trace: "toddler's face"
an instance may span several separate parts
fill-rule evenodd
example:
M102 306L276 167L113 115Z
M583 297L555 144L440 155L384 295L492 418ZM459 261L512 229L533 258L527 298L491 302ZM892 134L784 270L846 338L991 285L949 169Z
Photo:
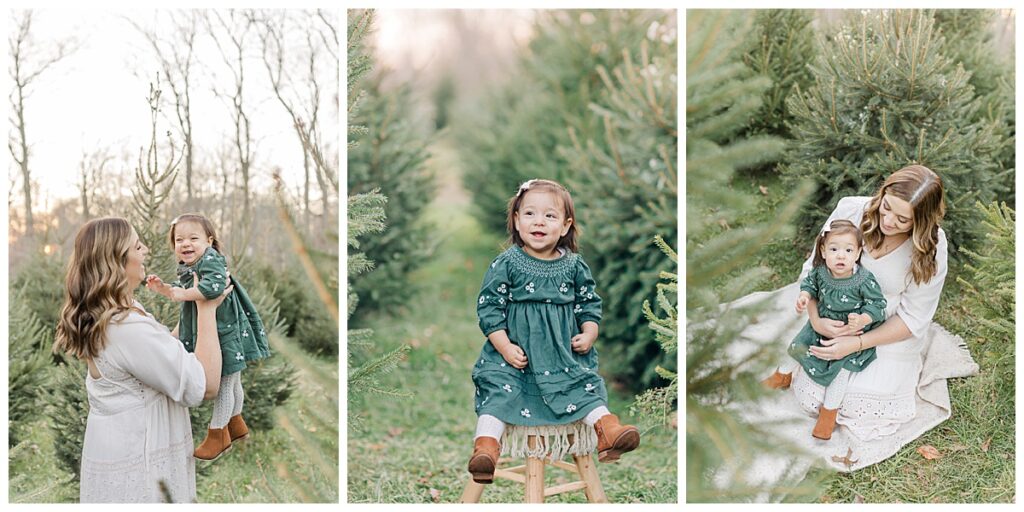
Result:
M195 262L213 242L213 237L207 235L201 224L196 222L184 221L175 225L174 234L174 249L177 259L187 264L191 264Z
M860 256L861 248L858 244L855 234L851 233L845 233L827 236L823 244L823 253L826 265L834 277L842 278L852 275L854 265Z
M567 233L574 219L566 218L565 209L557 195L551 192L543 191L527 191L521 203L515 218L515 228L525 244L524 249L532 255L548 259L556 249L559 239Z

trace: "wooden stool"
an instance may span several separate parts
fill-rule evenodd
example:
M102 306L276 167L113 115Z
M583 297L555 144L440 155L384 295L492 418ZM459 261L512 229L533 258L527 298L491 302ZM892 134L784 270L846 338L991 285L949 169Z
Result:
M494 476L496 481L501 478L514 481L525 485L524 503L543 503L545 497L572 491L583 490L589 503L608 503L592 455L588 455L572 455L575 464L570 464L562 460L553 461L548 458L526 457L526 464L507 468L496 468ZM570 472L581 480L550 487L545 486L544 475L546 463ZM459 503L478 503L485 488L485 484L475 483L470 476ZM537 436L531 435L527 438L530 449L537 447Z

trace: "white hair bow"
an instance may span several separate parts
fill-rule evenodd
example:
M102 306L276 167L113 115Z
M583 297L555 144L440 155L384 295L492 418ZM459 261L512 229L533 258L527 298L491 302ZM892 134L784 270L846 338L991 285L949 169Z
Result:
M537 179L531 179L521 184L517 192L517 196L521 195L521 194L529 189L533 182L538 181Z

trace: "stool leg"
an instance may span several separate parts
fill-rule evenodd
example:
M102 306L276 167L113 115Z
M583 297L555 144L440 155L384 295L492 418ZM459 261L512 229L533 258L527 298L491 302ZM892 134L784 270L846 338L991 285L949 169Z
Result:
M586 485L584 491L589 503L607 503L609 502L606 496L592 457L590 454L582 456L573 456L576 466L581 478Z
M459 501L461 503L478 503L485 488L484 484L477 483L470 478Z
M543 458L527 457L526 463L525 486L525 503L544 503L544 468L545 464ZM531 449L535 447L537 441L535 436L528 436L528 445Z

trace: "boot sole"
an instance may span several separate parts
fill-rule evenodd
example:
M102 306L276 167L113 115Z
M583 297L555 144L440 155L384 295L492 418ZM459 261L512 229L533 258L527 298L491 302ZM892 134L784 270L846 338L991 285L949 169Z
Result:
M826 441L831 439L831 434L830 432L827 436L819 435L816 433L812 432L812 437L822 440L826 440Z
M489 456L479 455L469 460L468 469L472 476L474 482L482 484L493 484L495 465Z
M210 459L201 458L194 455L194 459L201 461L211 463L217 460L227 453L232 450L230 449L234 446L230 445L214 457Z
M622 454L634 450L639 446L640 440L639 432L636 430L630 430L621 434L614 442L612 448L599 452L598 461L603 463L608 462L618 461Z
M232 443L243 442L241 441L246 441L249 439L250 435L251 434L247 433L246 434L237 438L232 438Z

